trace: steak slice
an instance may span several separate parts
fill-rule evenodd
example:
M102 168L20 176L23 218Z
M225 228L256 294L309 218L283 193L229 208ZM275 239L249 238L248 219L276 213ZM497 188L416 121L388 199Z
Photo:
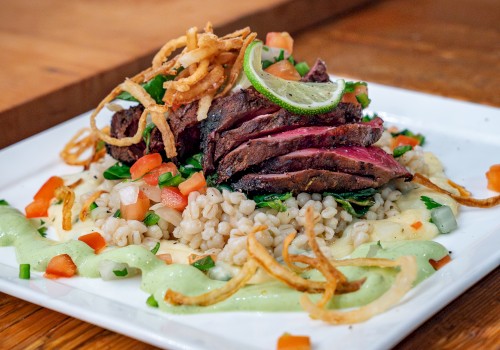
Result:
M322 59L317 59L313 66L305 76L301 78L301 81L306 82L329 82L330 78L327 72L327 68L325 63Z
M362 111L361 106L348 103L340 103L337 107L327 113L309 116L296 115L283 109L271 114L262 115L242 123L239 127L223 132L220 137L215 147L214 161L216 161L233 149L243 143L251 139L257 138L271 134L294 129L304 126L316 126L321 125L334 126L361 121L362 115Z
M115 138L121 138L133 136L137 132L139 120L144 108L141 104L133 107L116 112L112 117L111 122L110 135ZM140 143L129 146L121 146L106 145L107 151L112 157L121 162L130 165L145 154L146 146L145 142L142 139ZM150 150L153 153L158 153L165 154L161 133L155 128L151 131Z
M381 137L383 130L383 121L378 117L367 123L359 123L347 124L335 127L322 126L304 127L247 141L239 146L224 157L219 164L217 172L218 174L218 182L224 182L235 174L271 158L292 152L300 149L309 148L318 148L338 146L368 146L373 144Z
M169 116L168 122L175 139L175 144L178 154L176 159L183 159L200 151L200 125L197 119L198 101L182 106Z
M231 185L234 189L252 193L263 192L281 193L290 191L295 195L301 192L320 193L328 190L330 191L343 192L359 190L367 188L376 188L383 184L371 178L327 170L309 169L281 174L247 174Z
M213 160L215 145L218 142L220 133L229 129L245 121L260 115L276 112L280 107L272 103L253 88L249 88L225 97L214 100L209 112L207 119L203 122L201 127L202 147L204 153L203 162L203 167L205 172L211 173L215 170Z
M395 178L403 178L410 180L412 177L411 173L402 165L395 160L394 157L378 147L343 146L331 149L321 149L315 148L303 149L270 159L262 163L260 173L268 174L299 171L306 169L323 169L368 177L382 184L386 183Z

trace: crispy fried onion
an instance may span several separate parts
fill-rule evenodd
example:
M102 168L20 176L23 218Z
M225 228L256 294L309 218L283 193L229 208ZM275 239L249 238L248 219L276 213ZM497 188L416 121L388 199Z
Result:
M303 272L302 268L298 269L293 262L299 262L319 271L324 275L325 281L306 280L277 262L258 240L256 234L268 228L262 225L254 227L247 237L247 250L250 256L238 274L234 277L221 288L196 296L190 296L168 289L164 297L165 301L174 305L189 305L208 306L227 299L244 286L256 272L259 266L280 281L299 291L310 293L323 293L316 305L309 299L308 294L304 294L300 300L302 307L311 314L312 319L320 319L333 324L346 324L364 321L396 304L411 288L417 276L417 266L415 257L411 256L401 257L395 260L372 258L363 258L329 261L322 253L316 241L314 233L314 221L312 208L307 208L305 228L309 244L315 257L303 255L292 255L287 252L289 246L295 237L295 233L285 237L283 255L286 264L293 270ZM362 266L366 267L375 266L385 268L401 268L389 290L378 299L369 304L354 310L348 311L329 310L325 308L328 303L336 294L352 292L360 288L364 280L348 282L343 274L335 266Z
M153 59L152 66L116 87L99 104L90 119L91 128L94 135L109 144L116 146L129 146L140 142L147 123L147 117L150 112L162 109L166 115L161 122L159 117L152 114L152 118L162 135L168 158L176 156L174 138L167 122L169 112L181 105L200 100L197 116L198 121L205 119L213 99L227 94L234 85L242 69L243 58L246 47L256 38L256 34L247 27L219 38L214 34L212 24L207 22L204 32L199 33L197 28L193 27L187 30L186 34L170 41L163 45ZM132 136L119 139L110 136L98 128L96 119L100 111L123 91L128 92L143 105L145 109L139 120L137 132ZM149 82L159 75L169 75L174 77L164 83L165 93L163 97L163 104L159 104L146 91L141 84ZM171 59L171 57L176 50L182 51Z
M313 303L306 294L302 295L300 302L302 307L309 313L311 318L321 320L333 324L351 324L365 321L377 314L381 313L393 306L410 290L417 275L417 266L415 257L411 256L404 256L397 259L390 264L385 262L383 267L398 267L399 265L400 270L393 284L386 293L374 301L362 307L349 311L329 310L325 309L320 306Z
M100 190L98 191L97 191L87 198L87 199L83 204L79 214L79 220L81 221L85 221L88 216L90 212L90 207L92 203L104 193L108 193L106 192L108 191Z
M104 145L94 133L93 134L89 128L83 128L76 133L65 146L60 153L60 156L66 164L71 165L84 166L87 170L91 163L100 159L105 155L106 151ZM81 159L81 155L90 150L90 155L86 158ZM106 134L109 133L109 127L106 127L101 131Z
M72 209L74 202L75 196L74 191L70 188L66 186L61 186L56 189L55 193L55 197L60 200L63 200L62 215L62 228L67 231L72 229Z
M168 289L164 297L165 301L174 305L189 305L208 306L222 301L228 298L235 293L245 285L257 271L258 265L251 257L245 263L238 274L226 283L223 287L197 296L188 296L178 292Z
M488 208L493 207L500 204L500 195L484 199L476 199L470 197L470 193L461 186L454 183L450 183L451 186L458 189L460 195L456 195L440 187L435 184L429 179L423 175L419 173L415 173L412 181L429 188L437 192L445 194L451 197L459 203L463 205L473 207Z

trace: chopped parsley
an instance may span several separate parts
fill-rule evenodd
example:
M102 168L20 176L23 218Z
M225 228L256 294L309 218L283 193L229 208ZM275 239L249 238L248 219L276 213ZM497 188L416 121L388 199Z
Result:
M113 270L113 273L116 275L114 276L120 277L124 277L128 275L128 271L126 267L122 270Z
M207 271L215 266L215 262L214 261L210 255L208 255L192 263L191 265L202 271Z
M393 157L396 158L397 158L403 155L407 152L413 149L411 145L404 145L396 147L393 151Z
M435 208L441 207L442 205L431 198L426 196L421 196L420 198L424 203L427 209L430 210L434 209Z
M130 179L131 177L130 171L130 167L127 166L118 162L104 171L103 176L105 179L110 180Z

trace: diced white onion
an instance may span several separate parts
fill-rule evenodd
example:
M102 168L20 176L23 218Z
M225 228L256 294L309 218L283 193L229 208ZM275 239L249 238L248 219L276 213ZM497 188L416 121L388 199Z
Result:
M120 189L119 192L120 200L123 205L128 205L135 204L137 201L139 192L139 188L137 186L131 185L132 186L127 186Z
M164 220L169 223L173 224L175 227L179 226L182 219L182 214L176 210L175 210L171 208L167 207L160 203L153 205L150 209L152 210Z
M148 198L154 202L161 202L161 189L157 186L153 186L146 184L141 185L141 189Z

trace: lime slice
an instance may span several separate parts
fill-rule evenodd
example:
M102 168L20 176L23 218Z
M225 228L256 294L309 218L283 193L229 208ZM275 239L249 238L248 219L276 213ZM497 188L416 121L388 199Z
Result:
M340 79L335 82L321 83L298 82L281 79L262 70L261 62L261 58L263 43L260 41L254 41L246 49L243 68L246 75L256 90L278 105L296 114L318 114L328 112L338 105L341 99L345 85L344 80Z

